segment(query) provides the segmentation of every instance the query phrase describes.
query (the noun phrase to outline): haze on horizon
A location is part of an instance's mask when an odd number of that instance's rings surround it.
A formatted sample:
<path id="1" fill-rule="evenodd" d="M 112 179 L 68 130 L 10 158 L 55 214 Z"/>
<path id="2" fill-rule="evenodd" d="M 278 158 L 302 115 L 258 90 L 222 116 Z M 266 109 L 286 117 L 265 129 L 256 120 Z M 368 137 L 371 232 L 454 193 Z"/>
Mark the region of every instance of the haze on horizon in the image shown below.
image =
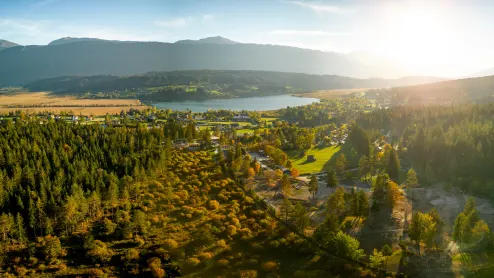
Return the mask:
<path id="1" fill-rule="evenodd" d="M 103 39 L 172 42 L 185 39 L 198 39 L 211 36 L 221 36 L 238 42 L 285 45 L 318 50 L 346 53 L 360 51 L 381 56 L 407 68 L 415 74 L 449 77 L 460 77 L 494 67 L 494 55 L 490 49 L 494 35 L 488 28 L 494 25 L 494 3 L 487 1 L 394 1 L 232 1 L 217 0 L 207 1 L 110 0 L 106 1 L 48 0 L 5 0 L 0 3 L 0 38 L 24 45 L 45 44 L 62 37 L 90 37 Z"/>

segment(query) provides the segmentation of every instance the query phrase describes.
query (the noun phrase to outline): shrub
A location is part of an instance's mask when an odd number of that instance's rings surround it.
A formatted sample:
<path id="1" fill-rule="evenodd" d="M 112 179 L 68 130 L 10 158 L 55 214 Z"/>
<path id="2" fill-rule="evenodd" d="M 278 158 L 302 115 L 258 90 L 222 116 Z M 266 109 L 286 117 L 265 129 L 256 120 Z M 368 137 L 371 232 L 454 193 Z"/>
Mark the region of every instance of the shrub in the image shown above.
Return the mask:
<path id="1" fill-rule="evenodd" d="M 226 241 L 221 239 L 222 240 L 218 240 L 216 244 L 218 247 L 223 248 L 227 246 L 227 245 Z"/>
<path id="2" fill-rule="evenodd" d="M 238 277 L 241 278 L 257 278 L 257 271 L 255 270 L 240 270 L 238 273 Z"/>
<path id="3" fill-rule="evenodd" d="M 278 270 L 279 266 L 280 265 L 276 262 L 274 261 L 269 261 L 264 263 L 263 262 L 262 268 L 264 271 L 269 272 L 274 272 Z"/>
<path id="4" fill-rule="evenodd" d="M 229 261 L 225 259 L 221 259 L 217 261 L 217 264 L 222 267 L 228 267 L 229 265 Z"/>
<path id="5" fill-rule="evenodd" d="M 133 248 L 126 251 L 125 258 L 127 261 L 136 260 L 138 259 L 140 255 L 139 251 Z"/>
<path id="6" fill-rule="evenodd" d="M 226 231 L 228 232 L 226 233 L 230 236 L 234 236 L 237 232 L 237 228 L 235 226 L 231 225 L 229 225 Z"/>
<path id="7" fill-rule="evenodd" d="M 199 258 L 204 261 L 204 260 L 208 260 L 212 258 L 213 257 L 213 253 L 209 252 L 204 252 L 200 254 L 199 253 Z"/>
<path id="8" fill-rule="evenodd" d="M 188 259 L 187 259 L 186 263 L 191 266 L 197 266 L 200 262 L 200 260 L 196 258 L 192 257 Z"/>
<path id="9" fill-rule="evenodd" d="M 174 249 L 178 247 L 178 243 L 174 240 L 172 239 L 166 239 L 163 244 L 163 247 L 168 250 Z"/>
<path id="10" fill-rule="evenodd" d="M 216 200 L 212 200 L 208 202 L 208 205 L 209 209 L 213 210 L 218 209 L 221 207 L 218 201 Z"/>
<path id="11" fill-rule="evenodd" d="M 95 268 L 91 268 L 93 269 L 89 269 L 87 273 L 88 274 L 90 278 L 100 278 L 107 277 L 107 276 L 103 270 Z"/>
<path id="12" fill-rule="evenodd" d="M 110 261 L 113 255 L 113 251 L 107 248 L 107 245 L 103 242 L 95 239 L 94 243 L 94 247 L 87 252 L 87 254 L 96 264 L 96 262 L 100 262 L 105 263 Z"/>

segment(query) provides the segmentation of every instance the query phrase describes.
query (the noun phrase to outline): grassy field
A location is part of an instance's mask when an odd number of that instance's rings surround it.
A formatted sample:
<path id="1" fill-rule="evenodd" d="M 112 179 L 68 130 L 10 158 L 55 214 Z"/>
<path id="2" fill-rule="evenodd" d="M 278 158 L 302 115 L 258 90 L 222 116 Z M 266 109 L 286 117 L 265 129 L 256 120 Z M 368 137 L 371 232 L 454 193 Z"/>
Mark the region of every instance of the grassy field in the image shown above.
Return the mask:
<path id="1" fill-rule="evenodd" d="M 340 147 L 331 146 L 333 147 L 328 147 L 320 149 L 312 149 L 306 152 L 306 157 L 299 157 L 300 152 L 293 152 L 288 154 L 293 163 L 293 167 L 297 168 L 301 174 L 304 173 L 311 173 L 318 172 L 322 171 L 325 165 L 333 156 L 336 153 L 340 150 Z M 316 161 L 312 162 L 306 162 L 307 155 L 314 155 Z"/>
<path id="2" fill-rule="evenodd" d="M 245 133 L 254 134 L 255 130 L 253 129 L 238 129 L 237 132 L 238 135 L 241 135 Z M 264 132 L 265 128 L 261 128 L 257 129 L 259 133 L 260 133 Z"/>
<path id="3" fill-rule="evenodd" d="M 118 113 L 123 110 L 129 110 L 130 108 L 139 109 L 145 109 L 147 106 L 141 104 L 140 100 L 134 99 L 78 99 L 68 96 L 55 96 L 45 92 L 37 92 L 35 93 L 20 93 L 13 95 L 0 95 L 0 113 L 7 113 L 12 111 L 23 110 L 29 112 L 42 112 L 47 111 L 57 113 L 64 111 L 71 111 L 76 114 L 82 114 L 87 115 L 91 114 L 98 115 L 104 115 L 107 113 Z"/>
<path id="4" fill-rule="evenodd" d="M 365 92 L 370 89 L 364 88 L 360 88 L 356 89 L 343 89 L 327 90 L 323 90 L 317 91 L 310 93 L 300 94 L 296 95 L 302 97 L 314 98 L 325 99 L 329 99 L 337 97 L 343 97 L 351 94 L 352 93 L 361 93 Z"/>

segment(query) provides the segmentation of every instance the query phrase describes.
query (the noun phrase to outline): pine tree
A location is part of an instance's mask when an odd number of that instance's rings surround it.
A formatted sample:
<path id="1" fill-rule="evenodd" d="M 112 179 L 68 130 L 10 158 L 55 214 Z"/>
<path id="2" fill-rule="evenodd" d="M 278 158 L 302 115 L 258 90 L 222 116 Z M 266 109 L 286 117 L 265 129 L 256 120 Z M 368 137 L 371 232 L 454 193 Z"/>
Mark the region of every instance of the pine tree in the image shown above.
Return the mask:
<path id="1" fill-rule="evenodd" d="M 386 167 L 387 172 L 391 179 L 396 180 L 394 181 L 399 181 L 400 167 L 400 162 L 399 160 L 397 151 L 393 148 L 392 148 L 389 155 L 388 160 L 387 169 Z"/>
<path id="2" fill-rule="evenodd" d="M 290 200 L 285 196 L 283 202 L 280 207 L 280 212 L 284 217 L 286 222 L 288 222 L 288 218 L 291 214 L 293 211 L 293 206 Z"/>
<path id="3" fill-rule="evenodd" d="M 18 242 L 22 243 L 26 243 L 27 241 L 27 235 L 23 217 L 22 217 L 20 213 L 17 213 L 15 221 L 15 237 Z"/>
<path id="4" fill-rule="evenodd" d="M 332 188 L 334 190 L 338 184 L 338 180 L 335 172 L 333 168 L 329 168 L 327 172 L 327 186 L 328 188 Z"/>
<path id="5" fill-rule="evenodd" d="M 309 185 L 309 192 L 312 193 L 313 197 L 313 199 L 315 198 L 315 194 L 317 194 L 318 190 L 318 184 L 317 177 L 314 175 L 312 175 L 311 178 Z"/>
<path id="6" fill-rule="evenodd" d="M 418 182 L 417 175 L 414 169 L 412 168 L 411 167 L 407 173 L 406 184 L 409 187 L 414 187 L 418 185 Z"/>

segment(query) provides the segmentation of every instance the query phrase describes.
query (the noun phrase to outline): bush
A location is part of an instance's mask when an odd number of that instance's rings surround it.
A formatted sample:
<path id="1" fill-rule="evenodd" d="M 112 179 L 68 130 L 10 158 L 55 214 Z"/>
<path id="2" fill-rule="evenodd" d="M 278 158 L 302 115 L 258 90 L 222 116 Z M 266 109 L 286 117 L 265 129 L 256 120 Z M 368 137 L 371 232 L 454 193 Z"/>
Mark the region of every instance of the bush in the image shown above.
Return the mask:
<path id="1" fill-rule="evenodd" d="M 235 226 L 231 225 L 229 225 L 226 231 L 228 232 L 226 233 L 230 236 L 234 236 L 237 232 L 237 228 Z"/>
<path id="2" fill-rule="evenodd" d="M 208 260 L 212 258 L 213 256 L 214 255 L 210 252 L 204 252 L 198 255 L 200 256 L 198 256 L 201 260 L 205 261 L 203 260 Z"/>
<path id="3" fill-rule="evenodd" d="M 238 277 L 241 278 L 257 278 L 257 271 L 255 270 L 242 270 L 238 272 Z"/>
<path id="4" fill-rule="evenodd" d="M 225 240 L 218 240 L 216 244 L 218 247 L 223 248 L 227 246 L 227 244 Z"/>
<path id="5" fill-rule="evenodd" d="M 171 239 L 166 239 L 163 244 L 163 246 L 166 250 L 170 250 L 175 249 L 178 247 L 178 243 L 175 240 Z"/>
<path id="6" fill-rule="evenodd" d="M 197 266 L 200 262 L 200 260 L 196 258 L 192 257 L 188 259 L 187 259 L 186 263 L 191 266 Z"/>
<path id="7" fill-rule="evenodd" d="M 216 200 L 212 200 L 208 202 L 208 205 L 209 209 L 213 210 L 218 209 L 221 207 L 218 201 Z"/>
<path id="8" fill-rule="evenodd" d="M 91 268 L 93 269 L 89 269 L 87 273 L 88 274 L 90 278 L 100 278 L 107 277 L 106 273 L 103 270 L 95 268 Z"/>
<path id="9" fill-rule="evenodd" d="M 267 272 L 276 272 L 278 270 L 279 266 L 279 264 L 277 262 L 273 261 L 267 261 L 269 262 L 265 262 L 262 266 L 262 269 Z"/>
<path id="10" fill-rule="evenodd" d="M 129 261 L 133 260 L 137 260 L 138 259 L 140 255 L 139 251 L 133 248 L 128 250 L 127 251 L 125 255 L 125 260 Z"/>
<path id="11" fill-rule="evenodd" d="M 222 267 L 228 267 L 229 265 L 229 261 L 225 259 L 221 259 L 217 261 L 217 264 Z"/>
<path id="12" fill-rule="evenodd" d="M 95 239 L 94 243 L 94 247 L 87 252 L 87 254 L 95 263 L 100 262 L 105 263 L 110 261 L 113 255 L 114 254 L 112 250 L 108 249 L 107 246 L 104 242 Z"/>

